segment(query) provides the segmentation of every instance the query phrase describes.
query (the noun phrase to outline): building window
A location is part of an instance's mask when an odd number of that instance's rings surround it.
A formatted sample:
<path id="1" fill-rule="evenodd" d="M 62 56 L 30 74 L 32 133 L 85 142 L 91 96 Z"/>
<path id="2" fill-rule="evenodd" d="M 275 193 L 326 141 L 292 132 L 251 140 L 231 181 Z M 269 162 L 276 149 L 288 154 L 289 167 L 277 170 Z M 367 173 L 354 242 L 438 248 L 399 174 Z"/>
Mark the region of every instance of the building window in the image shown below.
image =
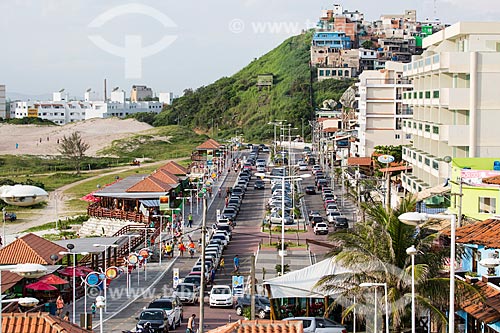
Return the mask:
<path id="1" fill-rule="evenodd" d="M 419 98 L 423 98 L 423 93 L 421 90 L 419 93 Z"/>
<path id="2" fill-rule="evenodd" d="M 405 121 L 403 121 L 403 127 L 406 128 L 407 122 Z"/>
<path id="3" fill-rule="evenodd" d="M 431 125 L 427 124 L 425 126 L 425 132 L 430 132 L 430 126 Z"/>
<path id="4" fill-rule="evenodd" d="M 405 137 L 407 140 L 411 140 L 412 137 L 411 134 L 406 134 Z"/>
<path id="5" fill-rule="evenodd" d="M 330 76 L 331 75 L 331 71 L 330 70 L 326 70 L 326 76 Z"/>
<path id="6" fill-rule="evenodd" d="M 418 125 L 418 129 L 421 130 L 422 130 L 423 126 L 422 127 L 422 123 L 419 123 Z"/>
<path id="7" fill-rule="evenodd" d="M 430 159 L 429 158 L 425 158 L 424 162 L 426 166 L 430 166 Z"/>
<path id="8" fill-rule="evenodd" d="M 416 159 L 416 154 L 414 151 L 412 155 L 413 159 Z"/>
<path id="9" fill-rule="evenodd" d="M 324 70 L 319 70 L 319 76 L 324 76 Z"/>
<path id="10" fill-rule="evenodd" d="M 433 98 L 439 98 L 439 90 L 435 90 L 434 92 L 433 90 Z"/>
<path id="11" fill-rule="evenodd" d="M 496 198 L 484 197 L 480 197 L 479 200 L 479 207 L 478 212 L 480 213 L 495 214 L 496 212 Z"/>
<path id="12" fill-rule="evenodd" d="M 433 134 L 439 134 L 439 127 L 437 126 L 433 126 Z"/>
<path id="13" fill-rule="evenodd" d="M 396 140 L 400 140 L 400 134 L 395 134 L 395 138 Z"/>
<path id="14" fill-rule="evenodd" d="M 417 98 L 417 92 L 414 92 L 413 94 L 413 98 Z"/>
<path id="15" fill-rule="evenodd" d="M 426 91 L 425 94 L 425 98 L 430 98 L 431 94 L 431 92 L 430 91 Z"/>
<path id="16" fill-rule="evenodd" d="M 418 162 L 420 162 L 421 164 L 422 160 L 422 155 L 419 155 L 418 158 Z"/>
<path id="17" fill-rule="evenodd" d="M 439 170 L 439 163 L 437 161 L 433 161 L 432 164 L 432 168 L 436 170 Z"/>

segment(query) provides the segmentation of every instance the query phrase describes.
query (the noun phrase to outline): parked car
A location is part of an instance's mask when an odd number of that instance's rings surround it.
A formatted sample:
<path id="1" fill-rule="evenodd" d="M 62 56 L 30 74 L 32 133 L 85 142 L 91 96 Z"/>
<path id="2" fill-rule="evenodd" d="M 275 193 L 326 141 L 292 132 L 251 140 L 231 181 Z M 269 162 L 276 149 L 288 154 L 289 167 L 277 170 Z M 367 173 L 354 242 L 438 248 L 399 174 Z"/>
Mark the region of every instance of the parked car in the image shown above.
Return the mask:
<path id="1" fill-rule="evenodd" d="M 303 325 L 303 332 L 306 333 L 347 333 L 346 328 L 342 325 L 332 320 L 322 317 L 291 317 L 283 319 L 284 320 L 302 321 Z"/>
<path id="2" fill-rule="evenodd" d="M 183 309 L 182 304 L 180 300 L 177 296 L 165 296 L 160 298 L 156 299 L 149 303 L 147 308 L 158 309 L 163 309 L 168 317 L 169 328 L 174 329 L 180 325 L 183 319 Z"/>
<path id="3" fill-rule="evenodd" d="M 320 165 L 313 165 L 312 169 L 312 173 L 315 174 L 319 172 L 321 172 L 321 170 L 322 170 Z"/>
<path id="4" fill-rule="evenodd" d="M 306 186 L 305 191 L 305 193 L 309 195 L 313 195 L 316 194 L 316 191 L 314 186 Z"/>
<path id="5" fill-rule="evenodd" d="M 216 306 L 227 307 L 231 307 L 233 304 L 232 292 L 230 286 L 226 285 L 214 285 L 209 293 L 209 306 L 211 307 Z"/>
<path id="6" fill-rule="evenodd" d="M 258 317 L 262 319 L 269 318 L 270 316 L 270 302 L 267 296 L 260 295 L 255 295 L 255 312 Z M 238 297 L 235 304 L 236 315 L 242 316 L 245 308 L 249 308 L 251 304 L 251 300 L 250 295 L 246 294 L 245 295 Z"/>
<path id="7" fill-rule="evenodd" d="M 202 286 L 201 285 L 201 279 L 202 281 L 200 274 L 196 275 L 188 274 L 182 281 L 182 283 L 188 283 L 193 284 L 198 287 Z"/>
<path id="8" fill-rule="evenodd" d="M 341 215 L 341 212 L 337 210 L 335 212 L 335 210 L 333 211 L 328 211 L 326 215 L 327 217 L 327 221 L 332 224 L 335 222 L 335 218 Z"/>
<path id="9" fill-rule="evenodd" d="M 308 170 L 308 166 L 307 163 L 303 162 L 300 162 L 298 166 L 300 171 L 306 171 Z"/>
<path id="10" fill-rule="evenodd" d="M 282 218 L 280 213 L 279 212 L 275 212 L 271 214 L 270 214 L 268 218 L 269 221 L 273 224 L 281 224 L 282 222 Z M 288 214 L 287 214 L 285 210 L 284 218 L 284 222 L 286 225 L 293 224 L 293 218 Z"/>
<path id="11" fill-rule="evenodd" d="M 145 324 L 149 322 L 151 325 L 151 330 L 155 333 L 169 333 L 169 322 L 167 314 L 163 309 L 157 308 L 158 309 L 151 308 L 147 308 L 149 309 L 144 309 L 136 319 L 138 321 L 136 325 L 136 331 L 141 331 L 144 327 Z"/>
<path id="12" fill-rule="evenodd" d="M 322 223 L 316 223 L 313 229 L 315 235 L 324 234 L 328 234 L 328 226 L 326 223 L 320 222 Z"/>
<path id="13" fill-rule="evenodd" d="M 195 304 L 199 302 L 199 288 L 195 285 L 191 283 L 179 283 L 174 290 L 173 295 L 174 295 L 179 298 L 181 302 L 186 303 Z"/>
<path id="14" fill-rule="evenodd" d="M 323 217 L 319 216 L 313 216 L 311 220 L 310 221 L 311 225 L 314 227 L 317 223 L 321 223 L 325 221 L 324 220 Z"/>

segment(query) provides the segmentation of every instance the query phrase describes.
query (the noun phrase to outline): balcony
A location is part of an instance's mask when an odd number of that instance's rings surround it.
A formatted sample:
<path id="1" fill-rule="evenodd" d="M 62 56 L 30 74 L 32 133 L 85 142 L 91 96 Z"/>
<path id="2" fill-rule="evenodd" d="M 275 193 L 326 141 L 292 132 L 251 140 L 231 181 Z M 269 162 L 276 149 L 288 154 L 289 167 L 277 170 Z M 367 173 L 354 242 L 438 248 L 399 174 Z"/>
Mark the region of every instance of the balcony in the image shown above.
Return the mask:
<path id="1" fill-rule="evenodd" d="M 470 88 L 441 88 L 440 91 L 439 98 L 432 98 L 433 103 L 431 104 L 438 106 L 438 104 L 452 110 L 469 110 L 469 94 Z"/>
<path id="2" fill-rule="evenodd" d="M 468 137 L 469 129 L 469 125 L 441 125 L 439 130 L 440 136 L 440 140 L 447 142 L 449 146 L 469 146 L 469 135 Z"/>

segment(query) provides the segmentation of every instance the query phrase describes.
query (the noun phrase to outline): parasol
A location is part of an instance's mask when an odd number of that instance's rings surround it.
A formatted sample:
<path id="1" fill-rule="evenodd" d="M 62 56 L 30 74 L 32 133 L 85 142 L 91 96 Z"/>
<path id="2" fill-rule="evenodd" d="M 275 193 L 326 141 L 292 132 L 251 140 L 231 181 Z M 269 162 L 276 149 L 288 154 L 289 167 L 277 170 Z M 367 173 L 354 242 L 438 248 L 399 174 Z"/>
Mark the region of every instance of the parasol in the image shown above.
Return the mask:
<path id="1" fill-rule="evenodd" d="M 61 278 L 53 274 L 49 274 L 38 280 L 41 282 L 43 282 L 52 285 L 60 285 L 69 283 L 68 281 Z"/>
<path id="2" fill-rule="evenodd" d="M 73 276 L 73 267 L 66 267 L 66 268 L 56 271 L 60 274 L 66 276 Z M 76 277 L 83 277 L 87 275 L 83 272 L 77 267 L 75 270 L 75 273 Z"/>
<path id="3" fill-rule="evenodd" d="M 38 291 L 55 291 L 59 290 L 55 287 L 51 285 L 44 282 L 39 281 L 37 282 L 26 285 L 26 288 Z"/>

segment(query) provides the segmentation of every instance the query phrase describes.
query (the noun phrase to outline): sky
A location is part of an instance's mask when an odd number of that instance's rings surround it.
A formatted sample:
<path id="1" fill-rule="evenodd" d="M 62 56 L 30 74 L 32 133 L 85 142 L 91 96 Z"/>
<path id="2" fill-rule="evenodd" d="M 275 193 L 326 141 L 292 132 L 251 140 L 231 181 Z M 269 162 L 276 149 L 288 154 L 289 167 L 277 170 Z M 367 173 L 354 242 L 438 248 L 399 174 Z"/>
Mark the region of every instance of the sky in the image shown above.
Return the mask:
<path id="1" fill-rule="evenodd" d="M 128 97 L 132 84 L 143 84 L 152 87 L 155 92 L 172 92 L 180 96 L 184 89 L 207 85 L 221 77 L 232 75 L 252 60 L 273 49 L 289 36 L 299 34 L 302 29 L 313 27 L 323 9 L 332 8 L 334 3 L 342 4 L 345 9 L 362 11 L 368 20 L 375 20 L 382 14 L 400 14 L 406 9 L 416 9 L 418 20 L 438 18 L 443 22 L 452 24 L 458 21 L 491 21 L 500 16 L 499 0 L 406 0 L 402 1 L 386 0 L 369 1 L 363 0 L 338 1 L 312 0 L 131 0 L 0 0 L 0 37 L 2 41 L 0 53 L 0 84 L 6 84 L 8 98 L 13 92 L 31 95 L 48 94 L 63 88 L 72 96 L 82 99 L 85 89 L 92 88 L 102 98 L 104 78 L 108 83 L 108 91 L 115 87 L 125 90 Z"/>

